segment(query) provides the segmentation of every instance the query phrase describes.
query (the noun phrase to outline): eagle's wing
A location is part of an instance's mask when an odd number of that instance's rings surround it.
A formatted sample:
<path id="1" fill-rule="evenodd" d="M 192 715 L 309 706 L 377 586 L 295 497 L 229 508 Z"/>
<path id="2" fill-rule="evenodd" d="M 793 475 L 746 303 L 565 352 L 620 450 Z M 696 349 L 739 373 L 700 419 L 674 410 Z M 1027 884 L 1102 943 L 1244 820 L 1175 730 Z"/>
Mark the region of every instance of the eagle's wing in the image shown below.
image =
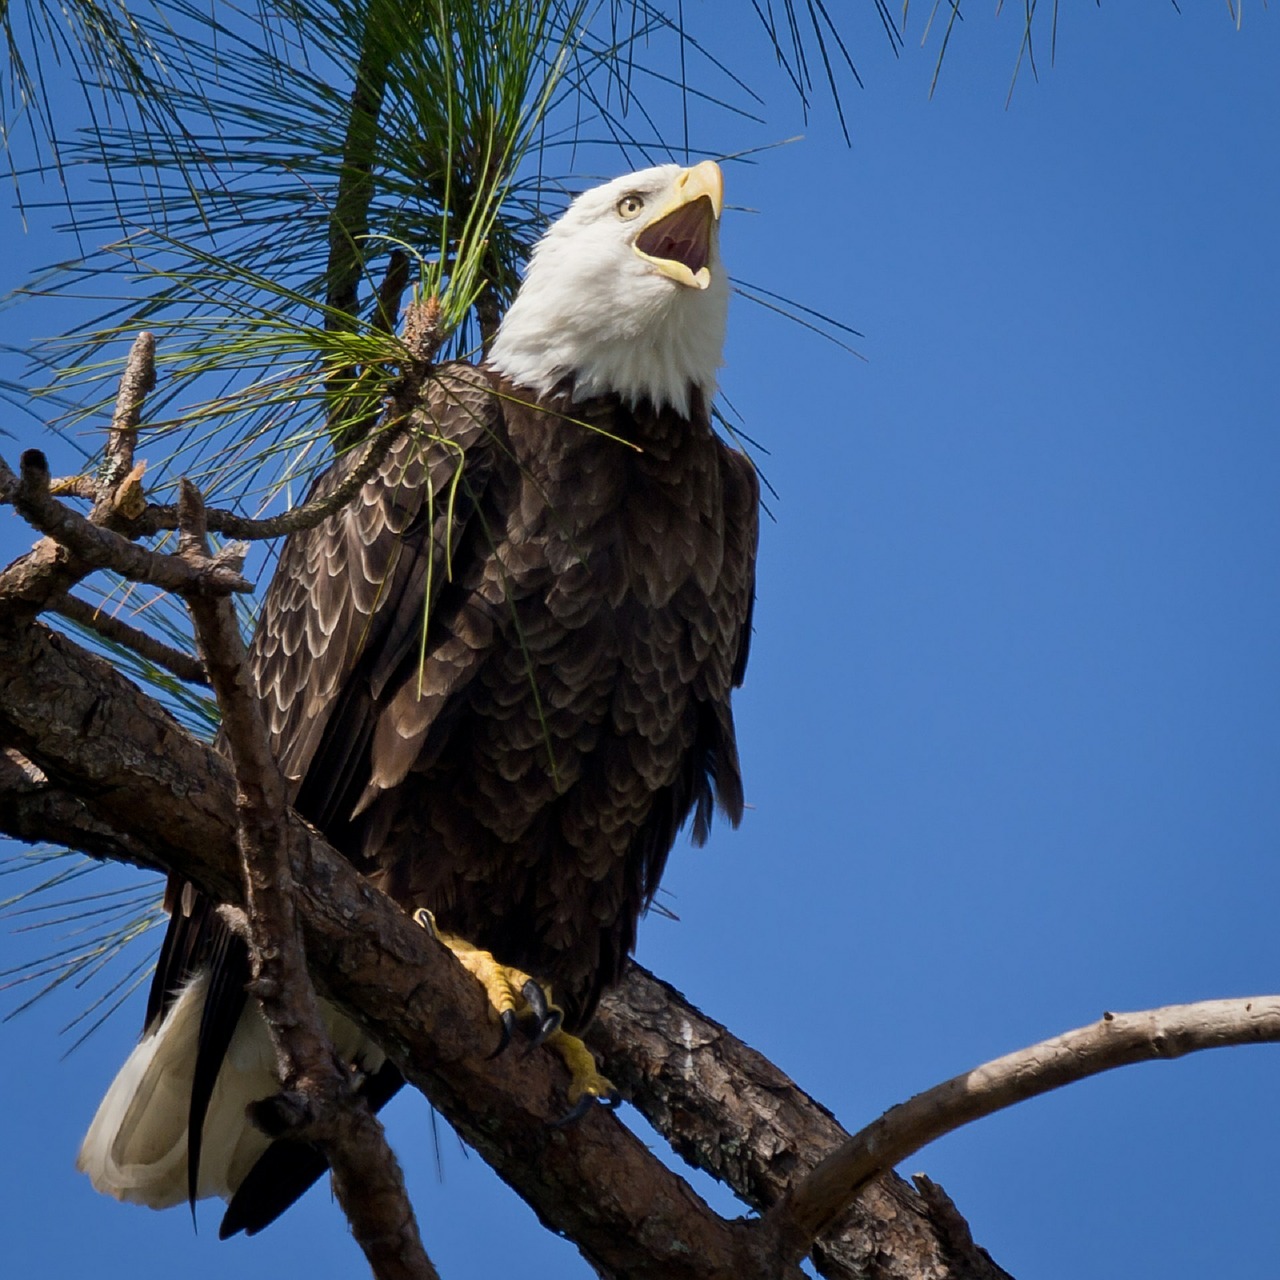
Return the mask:
<path id="1" fill-rule="evenodd" d="M 290 537 L 282 550 L 249 657 L 274 753 L 291 786 L 294 805 L 350 857 L 355 847 L 343 848 L 345 829 L 366 782 L 368 746 L 375 727 L 374 702 L 396 670 L 417 653 L 433 601 L 458 567 L 450 562 L 483 495 L 499 452 L 500 412 L 487 377 L 468 365 L 442 367 L 419 411 L 353 501 L 313 529 Z M 211 979 L 201 1019 L 188 1129 L 188 1180 L 192 1200 L 196 1191 L 203 1123 L 217 1075 L 245 1003 L 249 964 L 246 946 L 226 929 L 212 904 L 189 883 L 171 882 L 166 898 L 171 913 L 148 1003 L 147 1028 L 156 1025 L 192 974 L 208 969 Z M 236 1211 L 250 1230 L 266 1225 L 324 1170 L 289 1161 L 272 1176 L 272 1205 L 241 1203 Z M 362 451 L 353 451 L 318 479 L 311 496 L 330 494 L 358 463 Z M 373 1081 L 379 1104 L 394 1094 L 400 1079 L 388 1065 Z M 262 1179 L 251 1177 L 245 1189 L 262 1191 Z"/>
<path id="2" fill-rule="evenodd" d="M 294 792 L 296 808 L 335 840 L 329 820 L 347 820 L 367 783 L 362 764 L 374 730 L 373 708 L 395 676 L 422 648 L 431 607 L 459 567 L 454 553 L 491 477 L 499 415 L 489 379 L 468 365 L 447 366 L 433 383 L 420 422 L 402 436 L 355 501 L 309 535 L 288 540 L 266 599 L 250 657 L 273 751 Z M 352 464 L 338 464 L 317 483 L 317 494 L 336 488 Z M 416 689 L 419 699 L 429 701 L 433 688 Z M 456 670 L 444 683 L 459 684 Z M 362 679 L 351 679 L 360 666 Z"/>

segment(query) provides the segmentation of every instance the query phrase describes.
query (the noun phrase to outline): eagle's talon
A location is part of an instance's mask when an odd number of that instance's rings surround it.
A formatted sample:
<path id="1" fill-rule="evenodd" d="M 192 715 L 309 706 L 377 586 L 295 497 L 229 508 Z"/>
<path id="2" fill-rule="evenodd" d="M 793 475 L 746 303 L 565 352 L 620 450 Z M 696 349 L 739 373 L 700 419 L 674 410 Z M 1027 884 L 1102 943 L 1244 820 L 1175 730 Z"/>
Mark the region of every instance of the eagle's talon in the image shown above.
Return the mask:
<path id="1" fill-rule="evenodd" d="M 563 1022 L 563 1011 L 556 1005 L 548 1000 L 546 990 L 534 980 L 528 980 L 521 989 L 521 994 L 534 1016 L 535 1028 L 532 1037 L 532 1045 L 536 1047 L 545 1043 L 560 1030 Z"/>
<path id="2" fill-rule="evenodd" d="M 546 1017 L 542 1019 L 538 1026 L 533 1042 L 534 1047 L 545 1044 L 553 1036 L 560 1032 L 563 1020 L 563 1012 L 553 1005 Z"/>
<path id="3" fill-rule="evenodd" d="M 557 1121 L 552 1122 L 552 1128 L 565 1128 L 580 1121 L 592 1108 L 594 1103 L 611 1112 L 617 1111 L 623 1101 L 620 1092 L 602 1076 L 596 1075 L 595 1079 L 603 1086 L 608 1086 L 603 1092 L 594 1092 L 594 1086 L 588 1086 L 566 1114 Z M 574 1085 L 571 1085 L 570 1097 L 573 1093 Z"/>
<path id="4" fill-rule="evenodd" d="M 412 921 L 428 932 L 431 937 L 437 941 L 442 941 L 436 922 L 434 913 L 426 908 L 418 908 L 412 914 Z"/>
<path id="5" fill-rule="evenodd" d="M 486 1060 L 493 1060 L 500 1056 L 507 1048 L 511 1041 L 513 1033 L 518 1024 L 518 1019 L 513 1009 L 506 1009 L 499 1015 L 500 1027 L 500 1035 L 498 1044 L 491 1053 L 487 1055 Z"/>
<path id="6" fill-rule="evenodd" d="M 531 979 L 522 985 L 521 994 L 540 1025 L 548 1015 L 549 1006 L 545 991 L 537 982 Z"/>
<path id="7" fill-rule="evenodd" d="M 569 1127 L 580 1121 L 589 1111 L 596 1100 L 590 1094 L 584 1094 L 571 1108 L 565 1115 L 551 1123 L 552 1128 L 560 1129 Z"/>

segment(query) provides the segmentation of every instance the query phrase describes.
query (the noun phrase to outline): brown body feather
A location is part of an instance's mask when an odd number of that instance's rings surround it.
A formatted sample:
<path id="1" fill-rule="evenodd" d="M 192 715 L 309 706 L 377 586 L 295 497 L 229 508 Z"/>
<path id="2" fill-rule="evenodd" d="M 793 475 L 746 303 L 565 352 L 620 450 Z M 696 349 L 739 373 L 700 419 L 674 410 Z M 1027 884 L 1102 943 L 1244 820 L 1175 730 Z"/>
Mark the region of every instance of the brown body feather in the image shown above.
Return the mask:
<path id="1" fill-rule="evenodd" d="M 349 508 L 285 544 L 250 654 L 268 727 L 299 811 L 405 908 L 430 907 L 441 926 L 550 983 L 572 1029 L 587 1023 L 602 991 L 618 978 L 679 829 L 691 813 L 701 842 L 716 803 L 736 825 L 744 804 L 729 696 L 744 674 L 754 587 L 758 486 L 750 461 L 717 439 L 699 394 L 690 418 L 606 397 L 573 404 L 566 393 L 542 401 L 486 371 L 447 365 L 434 383 L 420 414 Z M 178 894 L 148 1013 L 154 1019 L 186 973 L 211 962 L 217 972 L 200 1031 L 207 1089 L 243 1006 L 244 954 L 191 891 Z M 273 1176 L 268 1197 L 253 1177 L 255 1205 L 233 1202 L 224 1230 L 263 1226 L 318 1175 L 311 1166 L 300 1186 Z M 193 1097 L 192 1160 L 207 1098 Z M 317 482 L 317 493 L 338 482 L 350 463 L 341 462 Z"/>

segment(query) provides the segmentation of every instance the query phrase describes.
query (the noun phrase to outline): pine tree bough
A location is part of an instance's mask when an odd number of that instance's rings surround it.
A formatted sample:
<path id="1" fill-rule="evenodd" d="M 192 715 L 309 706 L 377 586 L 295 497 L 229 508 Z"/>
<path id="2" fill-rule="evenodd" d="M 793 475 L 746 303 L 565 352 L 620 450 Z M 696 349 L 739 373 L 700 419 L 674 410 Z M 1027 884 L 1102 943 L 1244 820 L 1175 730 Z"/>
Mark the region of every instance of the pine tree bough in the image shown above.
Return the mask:
<path id="1" fill-rule="evenodd" d="M 359 1019 L 434 1103 L 553 1229 L 566 1233 L 605 1274 L 632 1277 L 794 1276 L 799 1273 L 776 1257 L 760 1224 L 723 1222 L 607 1113 L 591 1113 L 577 1129 L 555 1130 L 564 1070 L 548 1055 L 486 1061 L 492 1045 L 480 991 L 426 935 L 362 880 L 303 823 L 290 817 L 301 920 L 311 967 L 321 989 Z M 62 838 L 83 829 L 90 852 L 180 870 L 228 902 L 244 901 L 237 866 L 233 784 L 226 764 L 111 667 L 40 624 L 12 619 L 0 625 L 0 740 L 51 780 L 42 789 L 30 767 L 0 769 L 5 796 L 0 823 L 9 834 L 32 840 L 42 819 Z M 640 972 L 611 999 L 594 1037 L 609 1064 L 682 1151 L 727 1179 L 749 1203 L 765 1206 L 835 1144 L 836 1191 L 803 1193 L 811 1208 L 778 1228 L 791 1245 L 849 1202 L 863 1173 L 851 1173 L 833 1121 L 767 1063 Z M 872 1165 L 879 1169 L 973 1116 L 1112 1065 L 1222 1044 L 1280 1039 L 1280 1001 L 1266 997 L 1114 1018 L 1015 1056 L 1010 1075 L 997 1063 L 944 1085 L 877 1121 Z M 945 1199 L 928 1182 L 918 1205 L 903 1183 L 879 1181 L 864 1192 L 850 1220 L 814 1250 L 826 1276 L 997 1278 L 1003 1274 L 957 1229 Z M 743 1103 L 728 1107 L 705 1094 L 707 1061 L 700 1048 L 684 1083 L 657 1045 L 661 1024 L 696 1027 L 730 1087 L 715 1092 Z M 779 1095 L 773 1140 L 760 1142 L 760 1095 Z M 985 1075 L 999 1084 L 975 1112 L 971 1085 Z M 1077 1052 L 1090 1039 L 1117 1049 L 1111 1056 Z M 875 1217 L 879 1196 L 910 1211 Z M 681 1114 L 664 1118 L 658 1099 L 665 1096 Z M 717 1164 L 708 1151 L 739 1152 Z M 796 1165 L 778 1157 L 784 1141 Z"/>

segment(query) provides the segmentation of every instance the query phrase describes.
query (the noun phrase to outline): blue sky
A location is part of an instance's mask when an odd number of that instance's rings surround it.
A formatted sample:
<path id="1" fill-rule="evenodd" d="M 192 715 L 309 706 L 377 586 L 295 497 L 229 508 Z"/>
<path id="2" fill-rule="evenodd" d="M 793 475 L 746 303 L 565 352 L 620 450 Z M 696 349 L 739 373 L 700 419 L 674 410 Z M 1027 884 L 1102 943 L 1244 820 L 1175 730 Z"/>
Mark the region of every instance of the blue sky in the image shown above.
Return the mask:
<path id="1" fill-rule="evenodd" d="M 710 121 L 706 131 L 725 152 L 802 132 L 804 140 L 728 168 L 724 253 L 733 274 L 838 316 L 861 331 L 860 360 L 740 299 L 732 310 L 723 387 L 766 456 L 775 520 L 763 525 L 754 654 L 736 712 L 751 809 L 738 833 L 718 829 L 706 850 L 676 849 L 665 884 L 680 923 L 653 916 L 642 926 L 639 958 L 772 1058 L 853 1129 L 895 1102 L 982 1061 L 1116 1010 L 1276 989 L 1280 825 L 1280 422 L 1280 148 L 1280 23 L 1253 5 L 1238 32 L 1221 5 L 1062 6 L 1055 67 L 1041 49 L 1038 84 L 1025 67 L 1006 111 L 1021 16 L 967 11 L 929 100 L 939 31 L 920 49 L 924 12 L 911 11 L 904 54 L 895 61 L 867 17 L 853 28 L 865 89 L 845 95 L 852 147 L 821 100 L 806 124 L 757 40 L 736 64 L 767 99 L 768 126 Z M 1018 1278 L 1273 1276 L 1280 1240 L 1277 1090 L 1280 1048 L 1260 1047 L 1117 1071 L 964 1129 L 910 1160 L 949 1190 L 983 1246 Z M 79 1137 L 141 1019 L 140 999 L 65 1061 L 57 1028 L 79 1009 L 73 992 L 4 1024 L 1 1202 L 5 1205 L 7 1269 L 39 1276 L 345 1276 L 363 1273 L 338 1212 L 319 1191 L 258 1240 L 218 1244 L 214 1212 L 155 1214 L 97 1198 L 71 1167 Z M 591 1271 L 443 1129 L 438 1164 L 426 1103 L 404 1096 L 387 1112 L 430 1250 L 444 1276 L 588 1277 Z M 8 288 L 60 250 L 6 212 Z M 0 312 L 0 341 L 19 346 L 58 322 L 49 308 Z M 45 943 L 4 934 L 5 964 Z M 5 553 L 25 542 L 14 516 L 0 513 Z M 698 1176 L 695 1184 L 729 1213 L 733 1202 Z M 709 28 L 729 7 L 717 3 L 696 13 Z"/>

